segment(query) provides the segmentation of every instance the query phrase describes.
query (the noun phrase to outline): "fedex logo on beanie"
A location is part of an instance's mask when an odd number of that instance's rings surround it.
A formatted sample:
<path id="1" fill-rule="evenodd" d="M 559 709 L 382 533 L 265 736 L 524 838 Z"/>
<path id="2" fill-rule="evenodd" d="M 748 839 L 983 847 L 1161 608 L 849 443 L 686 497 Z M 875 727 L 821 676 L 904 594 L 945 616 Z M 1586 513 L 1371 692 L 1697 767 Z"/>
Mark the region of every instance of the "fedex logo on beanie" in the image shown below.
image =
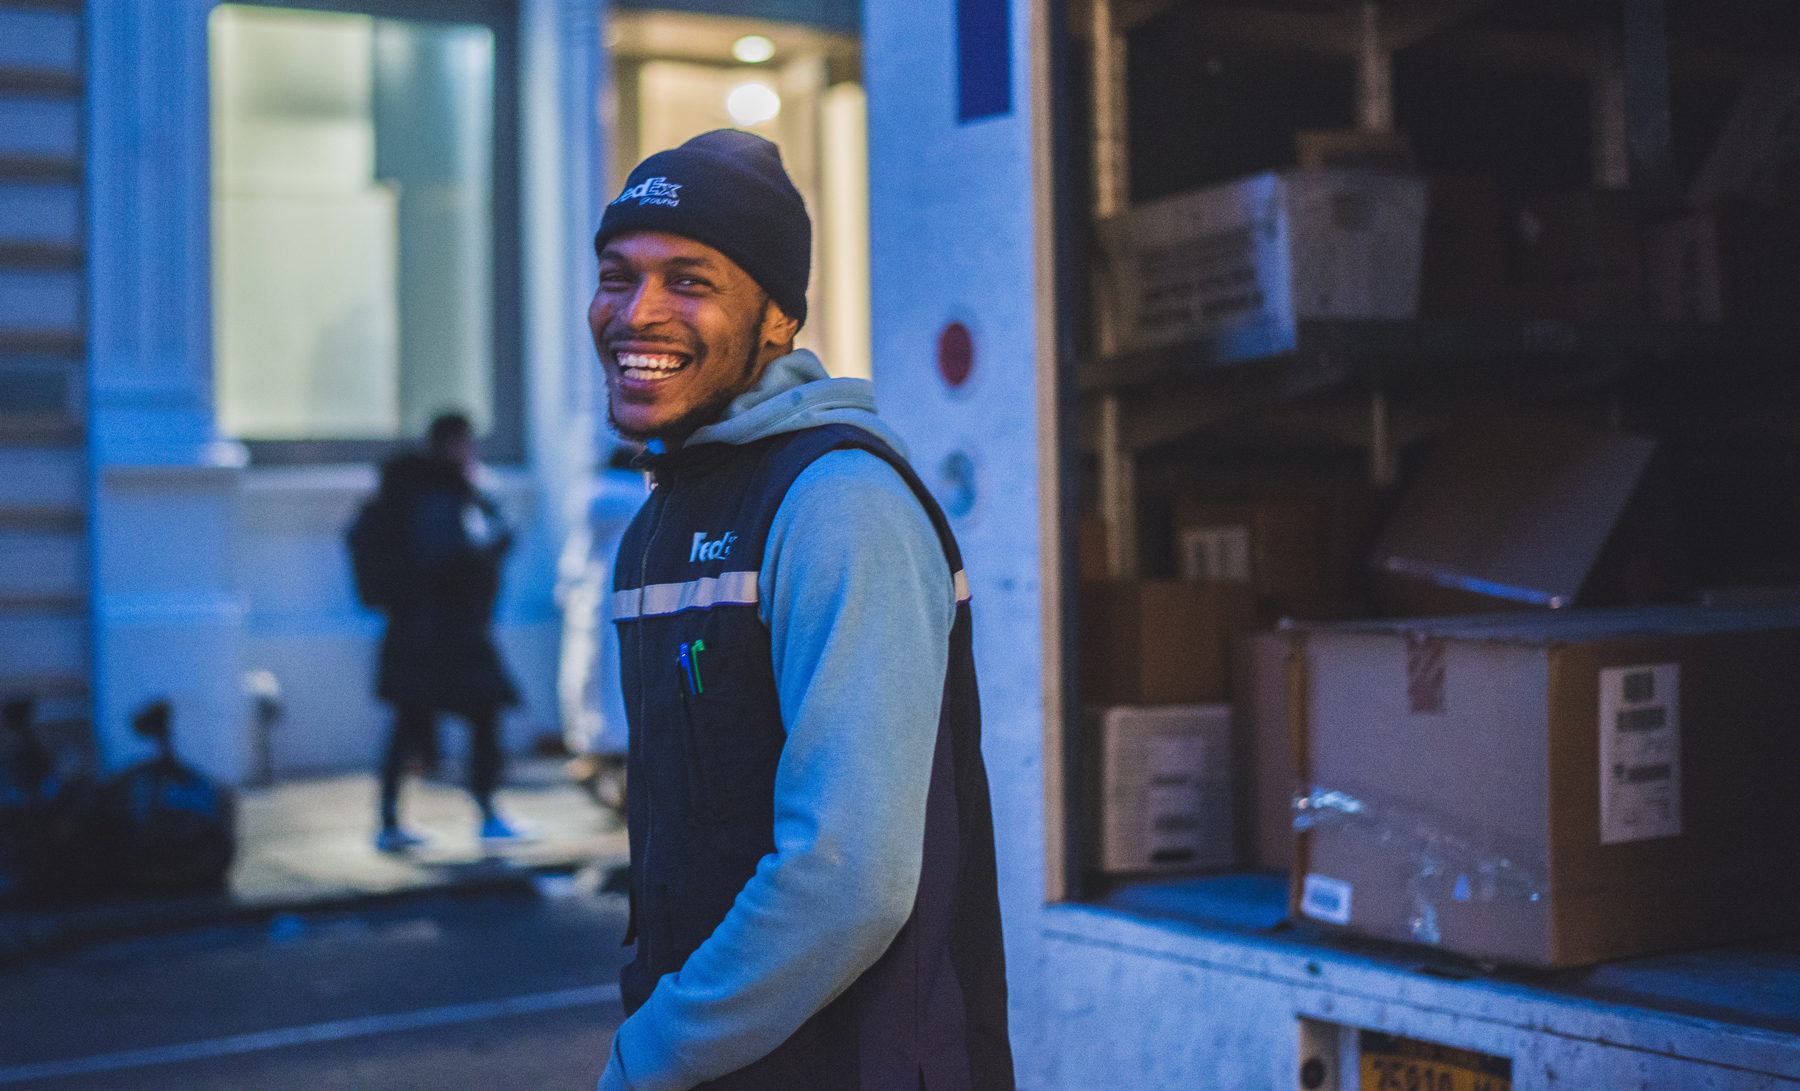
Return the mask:
<path id="1" fill-rule="evenodd" d="M 681 187 L 680 183 L 669 183 L 665 177 L 655 177 L 646 179 L 636 186 L 627 187 L 612 203 L 616 205 L 636 198 L 640 206 L 649 205 L 664 205 L 675 208 L 680 203 L 677 194 Z"/>

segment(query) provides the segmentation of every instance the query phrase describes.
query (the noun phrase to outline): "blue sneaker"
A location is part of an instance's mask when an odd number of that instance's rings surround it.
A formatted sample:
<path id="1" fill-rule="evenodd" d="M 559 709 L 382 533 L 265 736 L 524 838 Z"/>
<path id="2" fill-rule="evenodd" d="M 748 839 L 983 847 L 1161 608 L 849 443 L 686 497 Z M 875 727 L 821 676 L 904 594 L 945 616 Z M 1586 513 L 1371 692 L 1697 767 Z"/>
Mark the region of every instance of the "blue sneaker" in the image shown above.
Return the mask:
<path id="1" fill-rule="evenodd" d="M 517 844 L 533 842 L 539 839 L 535 831 L 522 824 L 511 824 L 497 815 L 490 815 L 482 820 L 479 837 L 482 842 L 488 844 Z"/>
<path id="2" fill-rule="evenodd" d="M 377 851 L 384 853 L 403 853 L 415 848 L 422 847 L 428 843 L 428 838 L 399 826 L 383 827 L 376 837 L 375 844 Z"/>

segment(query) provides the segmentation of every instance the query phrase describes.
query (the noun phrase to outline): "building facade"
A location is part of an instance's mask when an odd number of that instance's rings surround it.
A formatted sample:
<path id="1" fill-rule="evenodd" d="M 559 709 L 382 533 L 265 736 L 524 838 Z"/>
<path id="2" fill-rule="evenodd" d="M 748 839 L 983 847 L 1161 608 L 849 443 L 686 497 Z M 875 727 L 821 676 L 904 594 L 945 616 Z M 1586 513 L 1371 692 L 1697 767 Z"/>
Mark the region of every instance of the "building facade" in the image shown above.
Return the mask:
<path id="1" fill-rule="evenodd" d="M 555 557 L 581 503 L 598 441 L 585 313 L 594 267 L 586 240 L 600 208 L 598 91 L 605 72 L 597 6 L 575 2 L 300 4 L 277 9 L 194 0 L 80 4 L 35 0 L 0 6 L 6 147 L 0 148 L 0 416 L 5 419 L 3 512 L 11 579 L 0 613 L 0 686 L 41 697 L 41 715 L 79 742 L 89 725 L 100 764 L 115 769 L 144 753 L 126 726 L 131 710 L 158 696 L 174 700 L 178 745 L 189 759 L 220 778 L 367 766 L 380 744 L 386 717 L 372 695 L 373 650 L 381 619 L 355 602 L 340 536 L 374 482 L 374 460 L 413 436 L 436 408 L 471 408 L 485 432 L 491 481 L 519 535 L 498 614 L 499 640 L 526 696 L 506 729 L 514 748 L 557 728 Z M 488 189 L 472 251 L 498 272 L 475 285 L 477 374 L 422 377 L 404 355 L 443 351 L 428 336 L 443 317 L 412 301 L 429 253 L 407 255 L 408 207 L 429 213 L 431 170 L 358 136 L 345 94 L 381 105 L 383 52 L 413 48 L 385 71 L 457 54 L 458 44 L 392 40 L 440 20 L 481 46 L 465 88 L 486 96 L 445 123 L 487 119 L 470 162 Z M 245 97 L 231 94 L 229 22 L 295 17 L 327 47 L 388 35 L 333 87 L 279 88 L 277 71 Z M 332 280 L 297 266 L 255 267 L 256 232 L 312 210 L 315 226 L 259 251 L 297 261 L 310 247 L 368 274 L 373 287 L 339 307 L 354 320 L 328 341 Z M 309 170 L 376 157 L 374 182 L 334 197 L 330 178 L 296 197 L 291 169 L 266 193 L 250 192 L 263 149 L 311 143 Z M 263 762 L 251 733 L 243 678 L 261 669 L 280 684 L 287 713 Z M 356 381 L 384 383 L 393 404 L 383 420 L 347 421 L 330 416 Z M 236 105 L 254 113 L 259 100 L 277 141 L 242 126 L 238 144 L 220 144 Z M 255 381 L 228 381 L 247 358 Z"/>

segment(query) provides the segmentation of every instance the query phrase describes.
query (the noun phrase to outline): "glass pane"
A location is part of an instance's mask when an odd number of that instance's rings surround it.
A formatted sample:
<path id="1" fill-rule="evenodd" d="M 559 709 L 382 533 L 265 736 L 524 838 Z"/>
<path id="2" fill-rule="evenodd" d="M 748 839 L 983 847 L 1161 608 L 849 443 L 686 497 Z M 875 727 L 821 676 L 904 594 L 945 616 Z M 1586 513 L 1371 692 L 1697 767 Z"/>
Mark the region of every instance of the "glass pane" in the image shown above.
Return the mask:
<path id="1" fill-rule="evenodd" d="M 377 439 L 418 435 L 433 414 L 452 407 L 468 412 L 485 432 L 492 412 L 492 258 L 493 36 L 486 27 L 403 21 L 245 5 L 221 5 L 211 17 L 215 367 L 219 423 L 224 434 L 249 439 Z"/>

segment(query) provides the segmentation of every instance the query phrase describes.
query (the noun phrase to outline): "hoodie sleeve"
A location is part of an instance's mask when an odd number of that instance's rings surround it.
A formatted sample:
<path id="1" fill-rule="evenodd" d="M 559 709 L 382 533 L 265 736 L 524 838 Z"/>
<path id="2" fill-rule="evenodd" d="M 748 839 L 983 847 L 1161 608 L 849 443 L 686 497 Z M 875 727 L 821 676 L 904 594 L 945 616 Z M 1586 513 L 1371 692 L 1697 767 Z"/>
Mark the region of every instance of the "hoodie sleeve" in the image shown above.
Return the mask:
<path id="1" fill-rule="evenodd" d="M 774 853 L 764 858 L 721 924 L 677 972 L 663 977 L 644 1006 L 619 1027 L 603 1087 L 642 1091 L 679 1091 L 745 1066 L 773 1050 L 880 958 L 911 914 L 921 871 L 925 807 L 955 609 L 951 572 L 928 516 L 897 471 L 867 451 L 836 451 L 821 458 L 800 475 L 777 511 L 759 581 L 787 737 L 775 779 Z"/>

